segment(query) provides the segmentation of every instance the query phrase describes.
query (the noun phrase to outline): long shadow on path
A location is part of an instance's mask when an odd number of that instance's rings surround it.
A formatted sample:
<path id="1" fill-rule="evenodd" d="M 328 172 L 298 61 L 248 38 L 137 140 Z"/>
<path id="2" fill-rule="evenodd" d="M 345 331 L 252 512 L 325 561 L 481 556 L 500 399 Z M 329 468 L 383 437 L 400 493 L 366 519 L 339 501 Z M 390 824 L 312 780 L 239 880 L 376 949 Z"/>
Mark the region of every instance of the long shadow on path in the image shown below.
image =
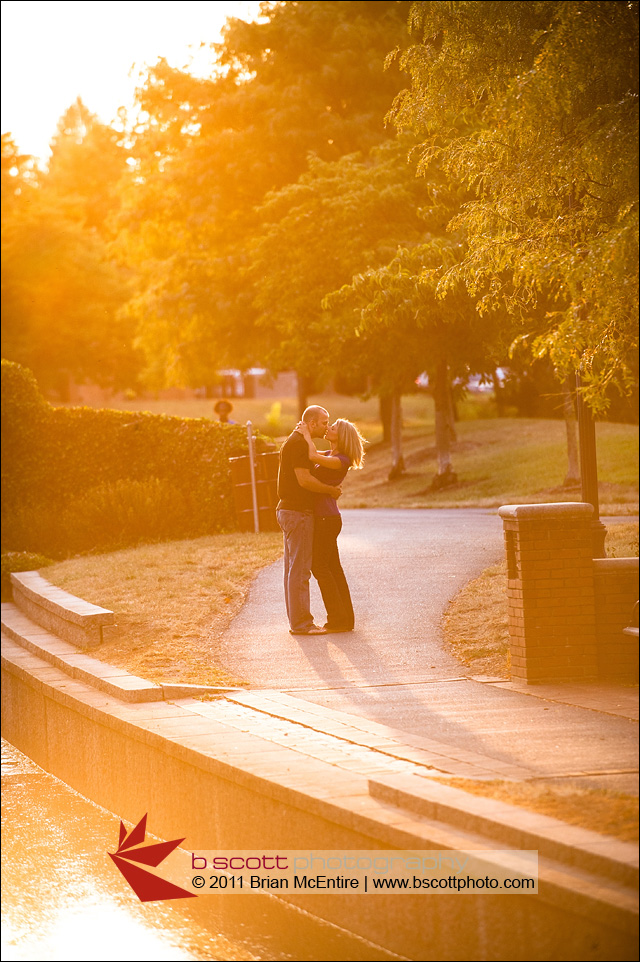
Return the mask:
<path id="1" fill-rule="evenodd" d="M 291 637 L 284 608 L 281 561 L 264 570 L 254 582 L 247 603 L 221 640 L 219 658 L 224 665 L 248 681 L 251 687 L 286 691 L 308 701 L 359 716 L 405 731 L 546 773 L 613 770 L 628 767 L 634 756 L 635 730 L 628 720 L 533 698 L 464 678 L 464 668 L 443 649 L 439 627 L 446 605 L 466 583 L 503 556 L 503 528 L 496 512 L 480 510 L 378 510 L 345 511 L 340 548 L 356 611 L 356 631 L 348 634 Z M 324 621 L 324 609 L 316 584 L 312 581 L 312 610 L 319 624 Z"/>

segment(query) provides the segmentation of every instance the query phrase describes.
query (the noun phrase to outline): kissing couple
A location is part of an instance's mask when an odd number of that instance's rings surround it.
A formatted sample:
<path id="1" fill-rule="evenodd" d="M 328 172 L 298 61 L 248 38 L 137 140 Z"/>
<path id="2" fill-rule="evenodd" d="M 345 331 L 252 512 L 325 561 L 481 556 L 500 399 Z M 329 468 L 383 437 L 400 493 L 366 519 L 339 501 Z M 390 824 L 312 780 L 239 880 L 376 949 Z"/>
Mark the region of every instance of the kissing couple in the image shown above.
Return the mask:
<path id="1" fill-rule="evenodd" d="M 291 635 L 321 635 L 326 633 L 351 631 L 354 627 L 354 615 L 349 588 L 340 560 L 337 540 L 343 525 L 338 503 L 348 469 L 362 469 L 364 457 L 364 440 L 354 424 L 342 418 L 330 423 L 329 413 L 322 407 L 314 405 L 305 409 L 301 420 L 281 448 L 278 478 L 278 502 L 276 513 L 284 538 L 284 583 L 285 601 Z M 327 614 L 325 626 L 316 625 L 311 614 L 309 585 L 311 572 L 318 582 Z M 330 445 L 330 451 L 319 452 L 313 440 L 326 437 Z"/>

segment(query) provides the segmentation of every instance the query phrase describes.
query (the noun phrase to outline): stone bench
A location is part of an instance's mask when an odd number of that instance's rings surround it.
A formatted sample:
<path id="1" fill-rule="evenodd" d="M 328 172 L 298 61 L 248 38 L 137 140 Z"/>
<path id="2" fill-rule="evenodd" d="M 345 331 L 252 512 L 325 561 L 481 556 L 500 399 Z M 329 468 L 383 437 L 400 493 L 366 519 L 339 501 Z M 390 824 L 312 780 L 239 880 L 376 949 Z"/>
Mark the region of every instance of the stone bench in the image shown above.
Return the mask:
<path id="1" fill-rule="evenodd" d="M 95 648 L 117 631 L 113 612 L 80 599 L 46 581 L 37 571 L 11 573 L 12 592 L 15 605 L 34 622 L 49 631 L 82 649 Z"/>

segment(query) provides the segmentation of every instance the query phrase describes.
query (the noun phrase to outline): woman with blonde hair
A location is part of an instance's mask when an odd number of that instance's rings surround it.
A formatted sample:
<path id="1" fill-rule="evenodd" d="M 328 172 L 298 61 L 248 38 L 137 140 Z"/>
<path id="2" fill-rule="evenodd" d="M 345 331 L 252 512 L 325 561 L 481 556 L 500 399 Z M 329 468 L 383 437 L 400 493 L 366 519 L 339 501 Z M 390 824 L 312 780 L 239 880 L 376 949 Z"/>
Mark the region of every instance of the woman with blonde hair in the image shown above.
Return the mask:
<path id="1" fill-rule="evenodd" d="M 354 615 L 349 588 L 340 560 L 337 542 L 342 526 L 342 520 L 336 499 L 328 495 L 316 494 L 314 498 L 314 524 L 312 573 L 318 582 L 327 613 L 327 621 L 324 627 L 327 632 L 344 632 L 354 630 Z M 305 423 L 301 421 L 296 428 L 306 440 L 309 448 L 309 457 L 313 464 L 312 475 L 325 484 L 334 485 L 341 484 L 350 468 L 359 469 L 363 467 L 364 453 L 364 440 L 353 423 L 342 418 L 328 426 L 325 437 L 332 445 L 328 453 L 318 452 Z"/>

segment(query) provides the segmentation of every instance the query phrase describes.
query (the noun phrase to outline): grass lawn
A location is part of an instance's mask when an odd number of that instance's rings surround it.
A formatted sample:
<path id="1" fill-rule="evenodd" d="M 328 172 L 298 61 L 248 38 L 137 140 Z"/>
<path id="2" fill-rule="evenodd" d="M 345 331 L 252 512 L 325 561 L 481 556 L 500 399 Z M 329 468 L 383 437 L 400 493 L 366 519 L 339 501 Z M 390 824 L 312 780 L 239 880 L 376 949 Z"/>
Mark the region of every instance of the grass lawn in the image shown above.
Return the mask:
<path id="1" fill-rule="evenodd" d="M 190 540 L 147 545 L 106 554 L 75 557 L 43 569 L 43 576 L 52 583 L 83 599 L 115 611 L 121 636 L 91 652 L 92 656 L 154 682 L 185 682 L 214 685 L 241 684 L 242 680 L 229 675 L 215 660 L 215 642 L 241 608 L 251 581 L 260 569 L 278 558 L 282 552 L 282 536 L 276 533 L 247 534 L 235 533 Z"/>
<path id="2" fill-rule="evenodd" d="M 507 573 L 506 560 L 486 569 L 479 577 L 466 585 L 450 603 L 443 619 L 443 630 L 445 642 L 450 651 L 463 665 L 474 673 L 510 678 L 510 662 L 507 606 Z M 605 547 L 608 557 L 638 557 L 639 527 L 637 523 L 619 523 L 608 526 Z"/>
<path id="3" fill-rule="evenodd" d="M 580 488 L 563 488 L 567 465 L 565 425 L 563 421 L 495 417 L 495 407 L 491 395 L 470 395 L 458 405 L 457 441 L 452 446 L 452 460 L 459 484 L 436 493 L 428 490 L 436 469 L 433 401 L 426 393 L 403 397 L 403 441 L 406 475 L 390 483 L 387 478 L 391 463 L 390 444 L 384 444 L 376 397 L 363 401 L 351 396 L 326 394 L 312 397 L 309 402 L 325 405 L 333 417 L 345 417 L 355 422 L 369 442 L 364 471 L 349 473 L 340 503 L 344 508 L 373 507 L 496 507 L 510 503 L 537 503 L 581 500 Z M 602 514 L 635 514 L 638 510 L 638 426 L 604 422 L 596 424 L 600 501 Z M 251 420 L 254 427 L 282 439 L 292 430 L 298 418 L 295 398 L 259 399 L 233 399 L 233 418 L 240 423 Z M 214 399 L 205 400 L 161 401 L 144 400 L 114 402 L 113 406 L 125 410 L 143 410 L 186 417 L 213 417 Z M 281 405 L 279 421 L 268 423 L 273 404 Z"/>
<path id="4" fill-rule="evenodd" d="M 433 429 L 427 426 L 409 426 L 405 429 L 404 456 L 407 471 L 399 480 L 387 481 L 390 458 L 389 445 L 371 445 L 363 472 L 350 472 L 340 504 L 345 507 L 496 507 L 512 503 L 538 503 L 581 500 L 580 488 L 563 488 L 567 465 L 564 421 L 503 418 L 460 421 L 457 425 L 457 440 L 452 447 L 452 465 L 458 476 L 458 484 L 435 493 L 428 488 L 437 468 Z M 638 509 L 638 439 L 636 426 L 602 423 L 597 425 L 597 436 L 600 506 L 602 514 L 636 514 Z"/>

